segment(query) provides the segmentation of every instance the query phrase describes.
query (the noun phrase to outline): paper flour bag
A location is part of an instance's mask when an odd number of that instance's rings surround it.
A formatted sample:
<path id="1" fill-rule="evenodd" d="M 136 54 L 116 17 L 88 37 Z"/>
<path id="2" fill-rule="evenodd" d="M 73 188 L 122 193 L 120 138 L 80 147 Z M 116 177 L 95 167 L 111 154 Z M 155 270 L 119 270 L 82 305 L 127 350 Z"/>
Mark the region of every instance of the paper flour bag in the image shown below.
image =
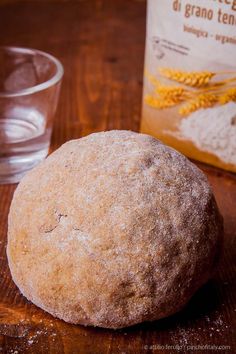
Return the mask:
<path id="1" fill-rule="evenodd" d="M 155 136 L 190 157 L 228 170 L 236 172 L 236 0 L 148 0 L 146 47 L 144 79 L 143 105 L 141 131 Z"/>

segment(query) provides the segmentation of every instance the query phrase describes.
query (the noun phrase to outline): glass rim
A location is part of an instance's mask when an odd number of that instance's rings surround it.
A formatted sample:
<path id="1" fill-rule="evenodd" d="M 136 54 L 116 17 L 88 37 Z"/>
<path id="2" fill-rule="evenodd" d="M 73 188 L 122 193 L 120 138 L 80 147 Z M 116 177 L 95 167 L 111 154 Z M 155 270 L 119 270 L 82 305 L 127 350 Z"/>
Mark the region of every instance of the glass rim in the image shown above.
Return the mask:
<path id="1" fill-rule="evenodd" d="M 64 73 L 64 69 L 62 64 L 61 63 L 57 58 L 50 54 L 40 50 L 36 49 L 23 47 L 13 46 L 0 46 L 0 51 L 3 50 L 11 50 L 14 52 L 31 54 L 36 53 L 42 56 L 47 58 L 47 59 L 55 64 L 56 68 L 56 73 L 49 79 L 39 84 L 25 88 L 25 89 L 13 91 L 5 92 L 1 92 L 0 90 L 0 97 L 14 97 L 28 95 L 42 91 L 58 83 L 61 79 Z"/>

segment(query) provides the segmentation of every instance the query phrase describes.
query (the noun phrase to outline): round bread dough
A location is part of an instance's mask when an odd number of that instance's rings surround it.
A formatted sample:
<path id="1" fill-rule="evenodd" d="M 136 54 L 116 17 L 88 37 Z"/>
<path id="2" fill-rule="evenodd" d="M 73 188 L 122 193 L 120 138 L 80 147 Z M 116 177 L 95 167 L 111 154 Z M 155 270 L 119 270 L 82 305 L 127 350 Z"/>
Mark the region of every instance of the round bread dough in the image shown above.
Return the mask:
<path id="1" fill-rule="evenodd" d="M 182 309 L 196 290 L 209 279 L 218 261 L 223 235 L 222 218 L 219 213 L 212 191 L 203 173 L 181 154 L 150 136 L 127 131 L 109 131 L 93 134 L 83 138 L 67 142 L 24 177 L 17 188 L 10 208 L 7 252 L 10 269 L 14 281 L 24 296 L 42 309 L 59 318 L 71 323 L 112 328 L 119 328 L 133 325 L 145 321 L 156 320 L 170 315 Z"/>

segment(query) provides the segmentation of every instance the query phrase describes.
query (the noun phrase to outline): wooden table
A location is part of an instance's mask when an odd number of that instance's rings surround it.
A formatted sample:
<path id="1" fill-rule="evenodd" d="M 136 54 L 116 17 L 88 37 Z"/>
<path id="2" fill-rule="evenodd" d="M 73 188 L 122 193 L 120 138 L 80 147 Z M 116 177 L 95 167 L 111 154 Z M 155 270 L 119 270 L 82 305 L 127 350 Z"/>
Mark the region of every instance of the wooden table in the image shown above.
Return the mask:
<path id="1" fill-rule="evenodd" d="M 138 130 L 139 126 L 142 86 L 142 77 L 145 35 L 145 1 L 123 0 L 19 1 L 0 0 L 0 45 L 15 45 L 33 47 L 47 51 L 60 58 L 65 67 L 65 74 L 52 142 L 52 149 L 56 148 L 68 139 L 77 138 L 95 131 L 110 129 L 129 129 Z M 5 252 L 7 229 L 7 216 L 15 185 L 0 186 L 0 353 L 84 353 L 178 353 L 177 348 L 182 353 L 211 353 L 215 352 L 232 353 L 236 351 L 235 319 L 236 311 L 235 295 L 236 233 L 236 176 L 207 166 L 199 165 L 207 174 L 215 192 L 216 198 L 225 220 L 225 247 L 224 256 L 217 275 L 196 294 L 184 311 L 170 318 L 148 324 L 143 324 L 130 328 L 116 331 L 70 325 L 54 318 L 30 303 L 21 295 L 11 280 Z M 210 346 L 226 346 L 218 350 L 211 350 Z"/>

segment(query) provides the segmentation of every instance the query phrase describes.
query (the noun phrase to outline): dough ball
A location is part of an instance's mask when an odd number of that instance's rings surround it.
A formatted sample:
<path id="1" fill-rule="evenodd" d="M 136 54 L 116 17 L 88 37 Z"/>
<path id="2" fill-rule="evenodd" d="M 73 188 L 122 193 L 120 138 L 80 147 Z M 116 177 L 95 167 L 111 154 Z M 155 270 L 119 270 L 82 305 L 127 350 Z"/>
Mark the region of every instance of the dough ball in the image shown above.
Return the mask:
<path id="1" fill-rule="evenodd" d="M 54 316 L 71 323 L 112 328 L 120 328 L 133 325 L 144 321 L 152 321 L 171 315 L 183 308 L 197 289 L 209 279 L 218 261 L 222 238 L 222 221 L 211 189 L 204 174 L 180 153 L 149 136 L 128 131 L 110 131 L 93 134 L 80 139 L 67 142 L 24 177 L 17 188 L 10 208 L 7 252 L 10 269 L 14 281 L 24 296 L 38 306 Z"/>

